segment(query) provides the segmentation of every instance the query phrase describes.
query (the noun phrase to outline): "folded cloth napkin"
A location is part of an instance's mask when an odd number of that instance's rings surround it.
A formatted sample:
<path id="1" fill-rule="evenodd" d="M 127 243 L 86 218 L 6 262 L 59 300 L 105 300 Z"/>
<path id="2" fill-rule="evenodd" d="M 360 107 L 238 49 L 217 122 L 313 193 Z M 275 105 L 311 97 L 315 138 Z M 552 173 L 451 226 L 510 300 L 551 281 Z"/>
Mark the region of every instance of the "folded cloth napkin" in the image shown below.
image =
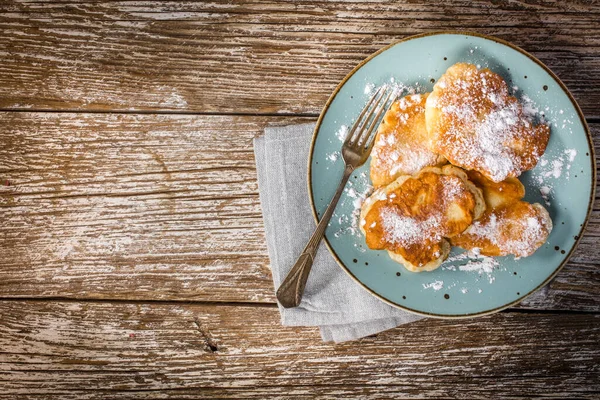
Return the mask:
<path id="1" fill-rule="evenodd" d="M 307 163 L 311 138 L 315 123 L 290 126 L 266 128 L 264 136 L 254 139 L 254 148 L 258 174 L 259 192 L 266 232 L 267 244 L 275 289 L 279 287 L 305 246 L 316 226 L 310 209 L 307 185 Z M 399 325 L 419 320 L 423 317 L 391 307 L 370 294 L 351 279 L 338 265 L 323 243 L 316 255 L 300 306 L 289 310 L 279 305 L 283 326 L 319 326 L 323 341 L 341 342 L 356 339 L 390 329 Z"/>

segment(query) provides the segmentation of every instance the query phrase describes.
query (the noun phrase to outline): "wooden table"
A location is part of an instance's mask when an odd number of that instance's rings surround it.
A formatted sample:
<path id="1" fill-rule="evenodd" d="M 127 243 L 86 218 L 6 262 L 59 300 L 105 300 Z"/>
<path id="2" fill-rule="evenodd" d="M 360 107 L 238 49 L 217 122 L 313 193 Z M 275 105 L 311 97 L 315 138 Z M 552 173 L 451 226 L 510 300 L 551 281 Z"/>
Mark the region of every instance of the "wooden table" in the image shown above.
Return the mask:
<path id="1" fill-rule="evenodd" d="M 597 1 L 434 2 L 414 0 L 407 3 L 294 2 L 66 1 L 3 1 L 0 10 L 0 398 L 68 399 L 269 398 L 507 397 L 512 396 L 600 397 L 600 201 L 596 200 L 588 229 L 572 259 L 549 286 L 516 307 L 492 316 L 464 321 L 425 320 L 341 346 L 322 343 L 316 328 L 282 328 L 274 298 L 257 187 L 252 141 L 267 126 L 314 121 L 332 90 L 352 67 L 382 46 L 409 35 L 441 29 L 461 29 L 495 35 L 519 45 L 546 63 L 567 85 L 583 109 L 597 144 L 600 133 L 600 7 Z"/>

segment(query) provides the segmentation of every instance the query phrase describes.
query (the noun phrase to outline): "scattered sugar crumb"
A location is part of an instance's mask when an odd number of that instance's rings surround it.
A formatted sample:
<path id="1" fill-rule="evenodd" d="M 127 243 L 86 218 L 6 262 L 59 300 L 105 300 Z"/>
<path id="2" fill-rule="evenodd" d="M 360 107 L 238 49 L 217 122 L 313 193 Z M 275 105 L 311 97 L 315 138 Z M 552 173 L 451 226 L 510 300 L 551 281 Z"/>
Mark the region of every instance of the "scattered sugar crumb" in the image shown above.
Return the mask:
<path id="1" fill-rule="evenodd" d="M 552 168 L 544 173 L 544 177 L 549 177 L 551 176 L 555 178 L 560 178 L 562 174 L 562 169 L 564 165 L 562 158 L 560 158 L 551 161 L 551 166 Z"/>
<path id="2" fill-rule="evenodd" d="M 551 155 L 545 154 L 540 160 L 537 167 L 532 172 L 533 181 L 538 184 L 540 188 L 543 186 L 547 186 L 551 188 L 549 181 L 549 179 L 557 179 L 562 177 L 564 172 L 566 180 L 570 180 L 570 169 L 577 155 L 577 149 L 565 149 L 563 152 L 557 155 Z"/>
<path id="3" fill-rule="evenodd" d="M 345 141 L 349 131 L 349 127 L 345 125 L 341 125 L 337 132 L 336 131 L 336 136 L 341 142 Z"/>
<path id="4" fill-rule="evenodd" d="M 339 156 L 339 152 L 333 152 L 327 156 L 327 159 L 332 162 L 334 162 L 338 160 Z"/>
<path id="5" fill-rule="evenodd" d="M 539 189 L 540 192 L 542 197 L 544 200 L 546 205 L 549 206 L 551 205 L 550 200 L 549 202 L 550 196 L 550 194 L 552 189 L 548 186 L 541 186 Z"/>
<path id="6" fill-rule="evenodd" d="M 479 273 L 480 275 L 484 273 L 491 274 L 494 270 L 499 264 L 497 260 L 492 257 L 483 256 L 479 256 L 474 260 L 470 260 L 467 264 L 458 266 L 460 271 L 474 271 Z"/>
<path id="7" fill-rule="evenodd" d="M 359 225 L 364 226 L 366 222 L 360 219 L 360 211 L 362 204 L 367 197 L 372 193 L 373 189 L 368 180 L 367 174 L 364 171 L 356 176 L 359 178 L 348 183 L 344 191 L 346 195 L 341 198 L 342 206 L 337 209 L 349 208 L 353 211 L 349 213 L 340 215 L 334 214 L 339 220 L 338 228 L 333 235 L 337 238 L 343 235 L 347 235 L 356 236 L 360 235 Z"/>
<path id="8" fill-rule="evenodd" d="M 454 271 L 458 270 L 468 272 L 476 272 L 481 276 L 485 275 L 491 285 L 495 280 L 493 273 L 497 268 L 498 270 L 500 264 L 495 258 L 481 255 L 479 248 L 475 248 L 471 251 L 467 251 L 457 255 L 449 257 L 442 265 L 442 269 Z M 459 265 L 449 265 L 446 263 L 450 263 L 460 261 L 464 261 L 468 260 L 467 264 Z"/>
<path id="9" fill-rule="evenodd" d="M 566 149 L 564 152 L 568 157 L 570 163 L 572 163 L 577 155 L 577 150 L 575 149 Z"/>
<path id="10" fill-rule="evenodd" d="M 544 113 L 540 111 L 536 104 L 531 98 L 524 94 L 520 98 L 523 108 L 523 112 L 527 118 L 534 119 L 538 115 L 544 116 Z M 539 122 L 545 122 L 545 118 L 539 118 L 542 120 Z"/>
<path id="11" fill-rule="evenodd" d="M 375 87 L 376 86 L 372 83 L 367 83 L 365 86 L 364 90 L 364 94 L 366 95 L 370 95 L 373 91 Z"/>
<path id="12" fill-rule="evenodd" d="M 437 280 L 428 284 L 423 284 L 423 288 L 425 289 L 429 289 L 430 288 L 436 291 L 437 291 L 441 290 L 444 286 L 444 282 L 442 281 Z"/>
<path id="13" fill-rule="evenodd" d="M 356 243 L 355 242 L 353 246 L 361 253 L 365 253 L 367 251 L 361 246 L 360 246 Z"/>
<path id="14" fill-rule="evenodd" d="M 468 289 L 463 287 L 463 288 L 460 289 L 463 294 L 464 294 L 468 293 Z"/>

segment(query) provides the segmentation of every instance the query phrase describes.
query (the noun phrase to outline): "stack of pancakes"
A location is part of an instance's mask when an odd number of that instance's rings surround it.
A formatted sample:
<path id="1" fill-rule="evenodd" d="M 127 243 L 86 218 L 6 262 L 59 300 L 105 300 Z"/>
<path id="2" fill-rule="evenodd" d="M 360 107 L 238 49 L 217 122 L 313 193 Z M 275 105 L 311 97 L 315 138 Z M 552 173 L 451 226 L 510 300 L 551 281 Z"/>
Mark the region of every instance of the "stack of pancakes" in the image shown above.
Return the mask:
<path id="1" fill-rule="evenodd" d="M 540 204 L 530 204 L 524 201 L 525 189 L 517 177 L 524 171 L 534 168 L 545 150 L 549 139 L 549 126 L 535 123 L 515 97 L 509 94 L 506 82 L 498 75 L 487 69 L 480 69 L 468 63 L 458 63 L 449 68 L 436 83 L 431 93 L 405 96 L 392 104 L 379 127 L 371 157 L 371 179 L 376 191 L 362 204 L 360 226 L 370 248 L 388 251 L 390 257 L 413 272 L 430 271 L 438 267 L 448 256 L 452 245 L 490 256 L 512 255 L 522 257 L 531 255 L 545 242 L 552 228 L 552 222 L 548 213 Z"/>

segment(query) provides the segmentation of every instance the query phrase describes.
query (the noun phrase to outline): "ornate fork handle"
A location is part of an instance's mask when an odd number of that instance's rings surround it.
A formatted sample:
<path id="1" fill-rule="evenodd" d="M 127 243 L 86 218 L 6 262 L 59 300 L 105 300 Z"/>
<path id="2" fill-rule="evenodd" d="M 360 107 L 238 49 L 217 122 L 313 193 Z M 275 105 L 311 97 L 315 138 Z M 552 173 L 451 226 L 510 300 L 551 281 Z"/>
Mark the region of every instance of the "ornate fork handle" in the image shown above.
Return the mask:
<path id="1" fill-rule="evenodd" d="M 313 264 L 314 258 L 323 236 L 345 186 L 350 176 L 354 169 L 351 165 L 346 164 L 342 178 L 333 198 L 319 222 L 311 238 L 296 262 L 277 291 L 276 296 L 282 306 L 286 308 L 296 307 L 300 304 L 306 283 Z"/>

